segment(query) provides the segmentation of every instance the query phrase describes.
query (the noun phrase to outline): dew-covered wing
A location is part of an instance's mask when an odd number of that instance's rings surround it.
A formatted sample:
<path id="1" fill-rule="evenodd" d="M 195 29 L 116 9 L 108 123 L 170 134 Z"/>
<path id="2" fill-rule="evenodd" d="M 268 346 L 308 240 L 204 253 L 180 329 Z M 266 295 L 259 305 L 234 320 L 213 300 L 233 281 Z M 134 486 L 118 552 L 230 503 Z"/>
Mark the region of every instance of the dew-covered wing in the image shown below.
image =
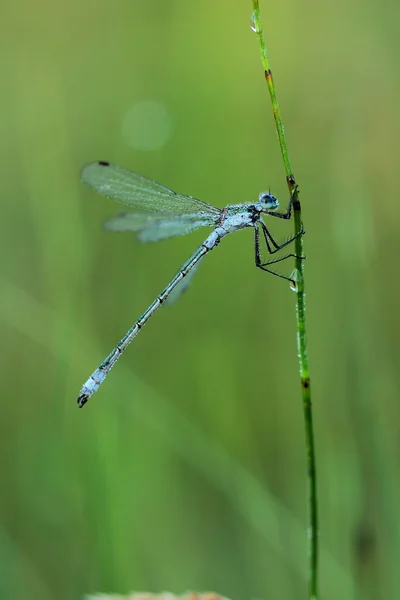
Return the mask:
<path id="1" fill-rule="evenodd" d="M 159 211 L 165 213 L 199 213 L 217 216 L 220 210 L 207 203 L 189 196 L 182 195 L 125 168 L 105 162 L 95 162 L 87 165 L 82 169 L 81 178 L 86 184 L 105 197 L 116 200 L 136 209 L 150 211 Z"/>
<path id="2" fill-rule="evenodd" d="M 143 242 L 155 242 L 164 239 L 187 234 L 203 226 L 215 226 L 215 216 L 211 216 L 204 214 L 187 214 L 157 213 L 125 211 L 118 214 L 106 221 L 104 225 L 105 229 L 112 231 L 132 231 L 139 232 L 137 238 Z"/>

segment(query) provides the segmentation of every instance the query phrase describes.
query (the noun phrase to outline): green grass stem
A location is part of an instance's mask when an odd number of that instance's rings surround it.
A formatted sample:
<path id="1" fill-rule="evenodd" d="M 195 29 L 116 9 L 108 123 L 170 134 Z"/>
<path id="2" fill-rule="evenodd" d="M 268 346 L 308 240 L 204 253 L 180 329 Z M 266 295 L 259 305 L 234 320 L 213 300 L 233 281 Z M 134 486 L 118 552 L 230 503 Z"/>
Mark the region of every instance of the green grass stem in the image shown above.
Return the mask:
<path id="1" fill-rule="evenodd" d="M 310 382 L 307 348 L 304 273 L 304 262 L 301 258 L 303 254 L 303 236 L 299 235 L 295 240 L 296 306 L 297 334 L 297 342 L 300 372 L 305 427 L 308 489 L 308 566 L 309 596 L 310 600 L 317 600 L 318 550 L 318 523 L 317 500 L 316 469 Z M 259 43 L 262 63 L 269 92 L 283 161 L 286 174 L 286 179 L 289 190 L 293 197 L 294 233 L 298 234 L 302 229 L 301 205 L 300 203 L 298 189 L 291 165 L 280 110 L 264 37 L 258 0 L 253 0 L 252 28 L 256 32 Z"/>

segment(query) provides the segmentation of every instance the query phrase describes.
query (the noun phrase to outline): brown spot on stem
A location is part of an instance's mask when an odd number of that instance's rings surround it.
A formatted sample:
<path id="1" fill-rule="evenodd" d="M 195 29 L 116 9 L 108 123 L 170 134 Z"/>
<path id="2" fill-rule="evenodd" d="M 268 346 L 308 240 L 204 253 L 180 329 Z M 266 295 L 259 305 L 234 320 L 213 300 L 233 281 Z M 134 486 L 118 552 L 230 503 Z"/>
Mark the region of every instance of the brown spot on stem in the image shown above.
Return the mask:
<path id="1" fill-rule="evenodd" d="M 106 167 L 110 166 L 110 163 L 105 161 L 100 161 L 97 163 L 101 166 L 108 166 Z"/>
<path id="2" fill-rule="evenodd" d="M 299 211 L 301 207 L 300 202 L 298 198 L 296 198 L 293 200 L 293 204 L 292 204 L 294 211 Z"/>
<path id="3" fill-rule="evenodd" d="M 291 174 L 287 176 L 287 181 L 288 185 L 294 188 L 296 184 L 296 183 L 295 179 L 294 174 L 291 173 Z"/>

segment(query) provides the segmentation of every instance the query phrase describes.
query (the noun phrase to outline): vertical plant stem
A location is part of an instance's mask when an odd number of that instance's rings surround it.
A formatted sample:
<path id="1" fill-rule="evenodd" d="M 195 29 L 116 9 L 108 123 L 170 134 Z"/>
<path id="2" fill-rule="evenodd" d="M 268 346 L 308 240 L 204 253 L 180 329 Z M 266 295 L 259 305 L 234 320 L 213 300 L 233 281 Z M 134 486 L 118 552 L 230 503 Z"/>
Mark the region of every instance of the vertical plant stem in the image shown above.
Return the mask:
<path id="1" fill-rule="evenodd" d="M 308 492 L 308 568 L 309 596 L 310 600 L 317 600 L 318 550 L 318 524 L 317 501 L 316 468 L 310 382 L 307 351 L 305 299 L 304 282 L 304 261 L 300 258 L 303 254 L 303 236 L 299 235 L 295 241 L 295 249 L 296 257 L 295 261 L 297 341 L 305 426 L 307 470 Z M 258 38 L 262 62 L 269 91 L 283 161 L 286 173 L 286 179 L 289 191 L 293 196 L 294 229 L 296 234 L 302 230 L 301 208 L 295 178 L 292 170 L 274 82 L 270 66 L 263 32 L 258 0 L 253 0 L 253 6 L 252 27 L 256 33 Z"/>

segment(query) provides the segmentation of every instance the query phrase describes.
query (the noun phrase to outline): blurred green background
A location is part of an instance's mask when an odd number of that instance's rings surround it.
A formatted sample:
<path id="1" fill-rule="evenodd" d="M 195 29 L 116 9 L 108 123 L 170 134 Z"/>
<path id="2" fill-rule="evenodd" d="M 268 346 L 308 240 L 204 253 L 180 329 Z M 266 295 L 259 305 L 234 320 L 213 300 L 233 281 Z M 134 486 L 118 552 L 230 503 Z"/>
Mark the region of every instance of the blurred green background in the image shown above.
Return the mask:
<path id="1" fill-rule="evenodd" d="M 3 6 L 1 26 L 1 290 L 0 295 L 1 375 L 1 465 L 0 598 L 71 599 L 93 592 L 214 590 L 233 598 L 306 598 L 306 497 L 304 436 L 295 333 L 294 296 L 286 283 L 255 269 L 251 231 L 230 237 L 204 261 L 191 290 L 175 306 L 162 308 L 129 349 L 101 389 L 82 411 L 75 400 L 83 382 L 209 232 L 205 231 L 144 247 L 132 235 L 103 232 L 101 222 L 122 208 L 85 188 L 78 179 L 81 166 L 96 159 L 112 161 L 219 206 L 255 200 L 269 185 L 285 206 L 288 195 L 256 38 L 250 29 L 251 0 L 187 2 L 183 0 L 58 2 L 18 0 Z M 309 347 L 316 434 L 321 533 L 321 596 L 326 600 L 398 598 L 400 589 L 399 460 L 399 292 L 398 111 L 399 4 L 374 1 L 325 2 L 261 2 L 265 31 L 295 174 L 301 188 L 305 229 Z M 270 223 L 277 238 L 291 233 L 290 224 Z M 290 260 L 280 270 L 290 274 Z"/>

